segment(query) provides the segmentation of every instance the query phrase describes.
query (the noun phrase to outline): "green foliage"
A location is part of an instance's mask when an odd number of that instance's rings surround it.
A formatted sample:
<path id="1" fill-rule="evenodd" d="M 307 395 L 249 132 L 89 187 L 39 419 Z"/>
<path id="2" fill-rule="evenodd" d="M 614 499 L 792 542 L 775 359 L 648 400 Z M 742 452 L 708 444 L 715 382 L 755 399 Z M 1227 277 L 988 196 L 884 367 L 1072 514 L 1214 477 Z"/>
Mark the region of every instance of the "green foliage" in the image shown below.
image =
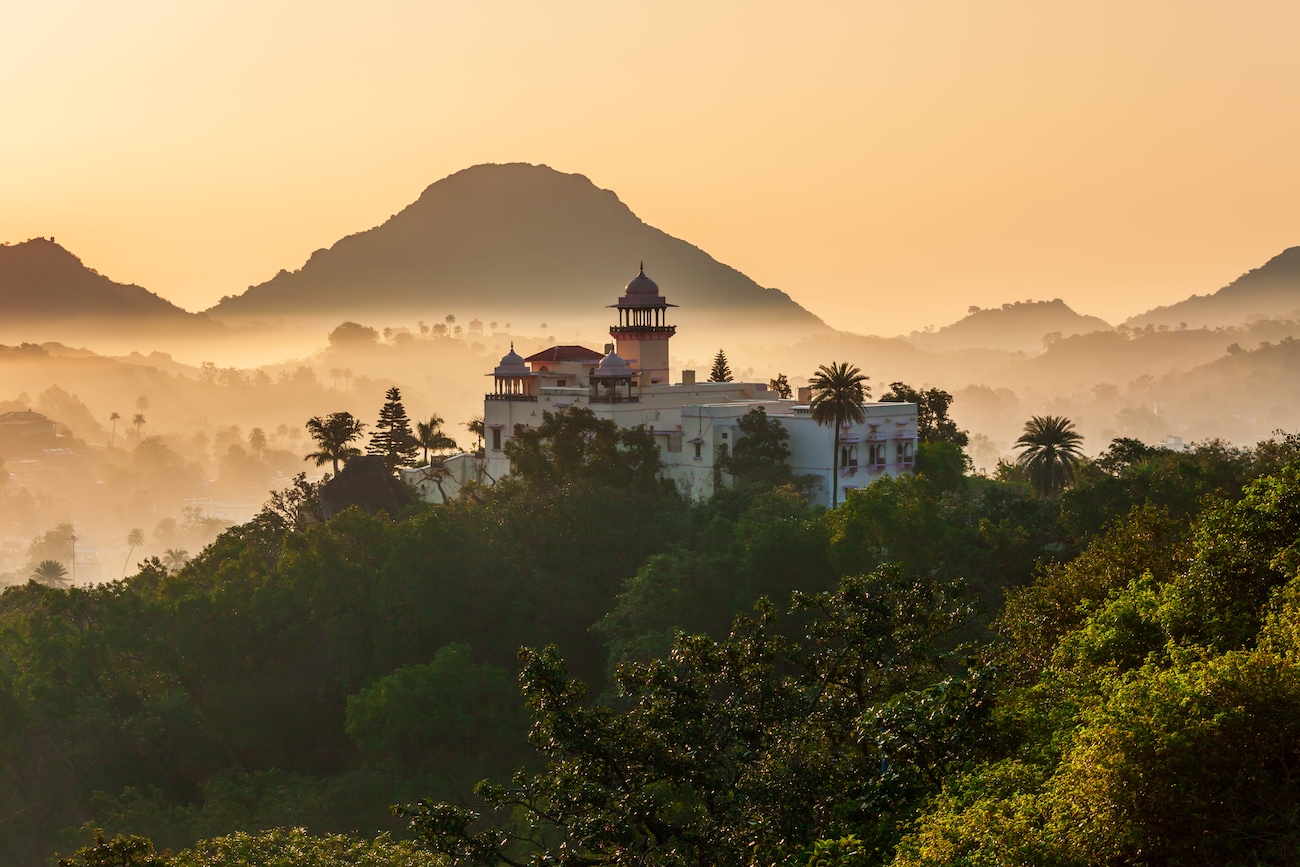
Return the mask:
<path id="1" fill-rule="evenodd" d="M 420 448 L 401 400 L 400 390 L 395 386 L 388 389 L 385 395 L 386 400 L 375 424 L 367 450 L 368 454 L 381 456 L 389 470 L 395 470 L 400 467 L 414 465 Z"/>
<path id="2" fill-rule="evenodd" d="M 347 700 L 345 729 L 370 761 L 396 760 L 404 766 L 426 770 L 432 767 L 466 763 L 481 764 L 481 757 L 505 743 L 522 741 L 524 728 L 517 687 L 509 673 L 501 668 L 473 663 L 468 645 L 452 644 L 438 650 L 430 664 L 399 668 Z"/>
<path id="3" fill-rule="evenodd" d="M 709 382 L 731 382 L 734 378 L 724 351 L 720 349 L 715 357 L 709 377 Z"/>
<path id="4" fill-rule="evenodd" d="M 697 532 L 669 549 L 650 557 L 624 586 L 611 611 L 592 628 L 608 644 L 610 665 L 629 660 L 644 661 L 666 654 L 677 630 L 724 636 L 734 617 L 747 611 L 758 597 L 785 598 L 796 589 L 819 590 L 832 586 L 836 579 L 827 556 L 826 521 L 795 488 L 789 486 L 770 490 L 729 491 L 711 501 L 692 507 L 690 524 Z"/>
<path id="5" fill-rule="evenodd" d="M 928 477 L 940 490 L 949 491 L 956 490 L 964 484 L 966 474 L 971 468 L 971 460 L 957 443 L 942 440 L 920 441 L 917 447 L 914 472 Z"/>
<path id="6" fill-rule="evenodd" d="M 1016 461 L 1027 470 L 1031 482 L 1040 493 L 1046 496 L 1063 489 L 1073 483 L 1075 470 L 1081 458 L 1082 436 L 1075 431 L 1072 421 L 1063 417 L 1051 416 L 1033 416 L 1025 425 L 1024 433 L 1016 442 L 1016 447 L 1024 450 Z"/>
<path id="7" fill-rule="evenodd" d="M 514 437 L 505 444 L 504 450 L 511 463 L 514 474 L 532 484 L 594 483 L 604 485 L 646 488 L 657 485 L 661 461 L 652 435 L 642 427 L 628 429 L 619 427 L 613 420 L 597 418 L 588 407 L 574 407 L 555 412 L 545 411 L 540 425 L 533 429 L 517 426 Z"/>
<path id="8" fill-rule="evenodd" d="M 787 376 L 783 373 L 778 373 L 776 377 L 769 381 L 769 389 L 775 393 L 778 398 L 785 399 L 791 398 L 793 394 L 793 390 L 790 384 Z"/>
<path id="9" fill-rule="evenodd" d="M 334 474 L 338 475 L 340 462 L 361 454 L 360 450 L 350 444 L 360 437 L 365 425 L 347 412 L 335 412 L 324 418 L 314 417 L 308 420 L 305 425 L 307 431 L 318 447 L 318 451 L 306 455 L 304 460 L 314 461 L 317 466 L 332 463 Z"/>
<path id="10" fill-rule="evenodd" d="M 918 440 L 922 443 L 947 443 L 963 450 L 969 443 L 969 434 L 958 427 L 948 414 L 953 398 L 951 394 L 938 388 L 923 389 L 919 390 L 901 382 L 892 382 L 888 392 L 879 399 L 883 402 L 907 402 L 917 405 Z"/>
<path id="11" fill-rule="evenodd" d="M 723 458 L 720 463 L 724 471 L 745 481 L 753 483 L 784 484 L 793 481 L 793 475 L 787 463 L 790 456 L 789 433 L 779 420 L 768 417 L 762 406 L 748 412 L 737 421 L 738 436 L 730 453 Z"/>
<path id="12" fill-rule="evenodd" d="M 1026 484 L 974 476 L 952 487 L 923 472 L 854 490 L 840 510 L 812 508 L 794 486 L 740 485 L 691 504 L 658 480 L 657 452 L 639 431 L 626 440 L 588 416 L 565 414 L 521 435 L 527 472 L 439 508 L 417 508 L 395 519 L 350 511 L 320 522 L 312 487 L 301 480 L 248 523 L 228 530 L 175 574 L 156 559 L 126 580 L 89 589 L 18 585 L 0 595 L 0 862 L 34 867 L 106 830 L 76 861 L 210 864 L 526 862 L 535 854 L 572 864 L 887 864 L 1286 863 L 1295 854 L 1300 695 L 1300 472 L 1288 437 L 1246 452 L 1208 443 L 1177 454 L 1121 441 L 1078 470 L 1075 486 L 1058 497 L 1039 497 Z M 407 810 L 420 844 L 328 836 L 348 828 L 370 836 L 398 826 L 387 805 L 429 799 Z M 528 758 L 510 675 L 525 644 L 523 685 L 541 758 Z M 504 781 L 522 763 L 510 784 L 483 786 L 473 807 L 442 804 L 481 776 Z M 780 618 L 766 601 L 748 617 L 754 599 L 794 596 L 794 611 Z"/>
<path id="13" fill-rule="evenodd" d="M 931 684 L 947 659 L 935 642 L 963 618 L 966 610 L 940 586 L 885 568 L 872 575 L 844 579 L 835 591 L 796 597 L 796 610 L 809 620 L 803 641 L 796 645 L 777 634 L 772 606 L 761 603 L 755 616 L 739 618 L 725 641 L 680 634 L 665 659 L 620 666 L 615 678 L 625 712 L 584 702 L 585 685 L 569 677 L 563 659 L 553 647 L 524 653 L 523 691 L 535 720 L 530 741 L 551 760 L 545 772 L 530 777 L 518 774 L 510 787 L 480 785 L 478 795 L 502 818 L 513 814 L 514 824 L 477 828 L 477 814 L 452 805 L 419 803 L 403 811 L 431 849 L 468 863 L 519 863 L 531 855 L 576 863 L 717 864 L 778 863 L 842 826 L 838 805 L 851 800 L 863 777 L 880 764 L 876 752 L 853 736 L 855 721 L 865 710 L 902 691 Z"/>

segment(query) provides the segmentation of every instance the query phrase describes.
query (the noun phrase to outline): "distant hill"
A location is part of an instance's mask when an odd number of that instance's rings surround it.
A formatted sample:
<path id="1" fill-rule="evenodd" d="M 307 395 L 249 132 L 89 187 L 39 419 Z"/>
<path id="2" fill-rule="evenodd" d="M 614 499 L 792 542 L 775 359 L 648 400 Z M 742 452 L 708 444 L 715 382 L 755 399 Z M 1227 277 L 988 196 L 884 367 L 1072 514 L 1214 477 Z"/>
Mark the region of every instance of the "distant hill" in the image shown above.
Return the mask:
<path id="1" fill-rule="evenodd" d="M 52 240 L 38 238 L 11 245 L 0 245 L 0 339 L 31 341 L 54 338 L 59 340 L 82 339 L 107 332 L 120 339 L 162 333 L 210 334 L 219 327 L 204 315 L 191 313 L 139 286 L 118 283 L 85 266 L 79 258 Z"/>
<path id="2" fill-rule="evenodd" d="M 826 326 L 780 290 L 765 288 L 696 247 L 644 223 L 611 191 L 598 188 L 586 177 L 528 163 L 474 166 L 432 184 L 416 201 L 378 227 L 343 238 L 328 249 L 317 250 L 298 271 L 285 271 L 235 297 L 225 298 L 208 313 L 225 322 L 361 319 L 373 323 L 377 314 L 438 321 L 447 313 L 521 323 L 535 319 L 559 326 L 580 317 L 603 316 L 642 263 L 667 300 L 681 306 L 676 322 L 700 316 L 722 318 L 739 328 L 767 326 L 803 333 Z"/>
<path id="3" fill-rule="evenodd" d="M 1082 315 L 1074 311 L 1060 299 L 1049 301 L 1031 301 L 1008 303 L 999 307 L 983 309 L 975 308 L 964 318 L 935 332 L 915 333 L 908 338 L 915 346 L 934 351 L 946 351 L 964 349 L 998 349 L 1010 351 L 1041 352 L 1044 348 L 1043 338 L 1051 333 L 1066 336 L 1111 330 L 1112 326 L 1097 317 Z"/>
<path id="4" fill-rule="evenodd" d="M 0 320 L 17 321 L 41 321 L 107 317 L 114 319 L 189 321 L 200 317 L 176 306 L 142 287 L 117 283 L 84 265 L 80 259 L 52 240 L 36 238 L 17 244 L 0 246 Z"/>
<path id="5" fill-rule="evenodd" d="M 1128 320 L 1127 325 L 1138 328 L 1150 325 L 1177 327 L 1184 323 L 1190 328 L 1238 325 L 1253 318 L 1268 318 L 1287 317 L 1300 313 L 1300 246 L 1287 249 L 1260 267 L 1247 272 L 1228 285 L 1209 295 L 1191 297 L 1175 304 L 1154 309 Z"/>

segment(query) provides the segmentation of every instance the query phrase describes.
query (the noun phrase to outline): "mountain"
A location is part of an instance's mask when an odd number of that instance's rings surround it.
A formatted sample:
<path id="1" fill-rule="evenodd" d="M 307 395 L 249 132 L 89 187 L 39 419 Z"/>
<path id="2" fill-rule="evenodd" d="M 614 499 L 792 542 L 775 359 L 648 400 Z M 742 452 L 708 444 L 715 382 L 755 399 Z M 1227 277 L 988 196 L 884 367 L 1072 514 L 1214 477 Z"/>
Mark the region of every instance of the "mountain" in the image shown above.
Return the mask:
<path id="1" fill-rule="evenodd" d="M 1011 351 L 1038 352 L 1044 350 L 1044 338 L 1049 335 L 1069 336 L 1111 330 L 1112 326 L 1097 317 L 1082 315 L 1074 311 L 1060 299 L 1049 301 L 1031 301 L 1008 303 L 999 307 L 983 309 L 973 307 L 966 317 L 935 332 L 915 332 L 908 339 L 916 346 L 935 351 L 944 351 L 964 349 L 999 349 Z"/>
<path id="2" fill-rule="evenodd" d="M 450 312 L 465 320 L 471 317 L 566 324 L 578 318 L 603 316 L 642 263 L 670 302 L 681 306 L 675 321 L 701 316 L 743 328 L 768 326 L 805 333 L 826 326 L 780 290 L 765 288 L 694 246 L 644 223 L 612 191 L 600 189 L 582 175 L 563 173 L 541 165 L 517 164 L 479 164 L 431 184 L 415 202 L 376 228 L 345 237 L 328 249 L 317 250 L 298 271 L 285 271 L 235 297 L 225 298 L 208 313 L 225 322 L 322 320 L 335 323 L 347 317 L 373 323 L 377 315 L 438 320 Z"/>
<path id="3" fill-rule="evenodd" d="M 209 333 L 218 327 L 203 315 L 188 312 L 139 286 L 118 283 L 85 266 L 79 258 L 51 239 L 37 238 L 14 245 L 0 245 L 0 337 L 25 341 L 54 338 L 61 340 L 83 338 L 88 335 L 112 333 L 117 339 L 156 333 Z"/>
<path id="4" fill-rule="evenodd" d="M 1143 327 L 1148 325 L 1177 327 L 1184 323 L 1190 328 L 1238 325 L 1251 319 L 1284 317 L 1292 318 L 1300 314 L 1300 246 L 1287 249 L 1258 268 L 1249 271 L 1213 294 L 1192 297 L 1172 305 L 1155 308 L 1125 322 L 1131 327 Z"/>

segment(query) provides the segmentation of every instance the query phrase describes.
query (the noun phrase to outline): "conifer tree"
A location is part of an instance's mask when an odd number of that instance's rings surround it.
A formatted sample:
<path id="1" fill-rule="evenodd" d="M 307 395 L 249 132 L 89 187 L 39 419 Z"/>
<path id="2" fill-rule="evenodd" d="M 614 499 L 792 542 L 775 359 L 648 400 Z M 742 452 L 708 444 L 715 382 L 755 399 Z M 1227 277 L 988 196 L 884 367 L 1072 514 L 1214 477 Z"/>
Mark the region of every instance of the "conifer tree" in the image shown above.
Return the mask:
<path id="1" fill-rule="evenodd" d="M 720 349 L 714 361 L 709 380 L 711 382 L 731 382 L 734 378 L 730 368 L 724 351 Z"/>
<path id="2" fill-rule="evenodd" d="M 400 389 L 393 387 L 386 392 L 386 401 L 382 408 L 367 450 L 369 454 L 381 456 L 390 471 L 402 466 L 413 466 L 416 462 L 420 447 L 413 434 L 409 419 L 401 402 Z"/>

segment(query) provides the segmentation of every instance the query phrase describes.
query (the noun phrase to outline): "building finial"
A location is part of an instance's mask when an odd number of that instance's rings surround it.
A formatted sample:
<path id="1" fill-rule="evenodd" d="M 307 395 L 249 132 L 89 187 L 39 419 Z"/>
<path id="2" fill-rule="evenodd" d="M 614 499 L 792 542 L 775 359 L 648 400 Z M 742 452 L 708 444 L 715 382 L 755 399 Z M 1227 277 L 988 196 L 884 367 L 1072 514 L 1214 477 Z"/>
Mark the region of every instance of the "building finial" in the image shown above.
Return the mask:
<path id="1" fill-rule="evenodd" d="M 640 271 L 641 275 L 644 275 L 644 263 L 642 260 L 640 263 Z"/>

